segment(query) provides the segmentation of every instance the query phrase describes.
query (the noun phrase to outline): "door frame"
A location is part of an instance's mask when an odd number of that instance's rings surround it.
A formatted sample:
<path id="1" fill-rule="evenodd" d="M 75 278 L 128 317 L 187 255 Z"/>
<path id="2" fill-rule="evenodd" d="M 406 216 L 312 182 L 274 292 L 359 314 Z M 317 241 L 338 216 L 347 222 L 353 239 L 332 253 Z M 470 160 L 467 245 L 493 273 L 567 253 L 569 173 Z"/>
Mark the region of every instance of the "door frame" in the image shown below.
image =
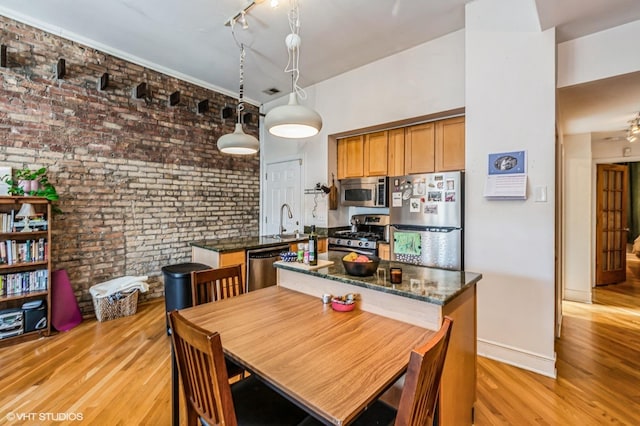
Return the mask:
<path id="1" fill-rule="evenodd" d="M 591 221 L 592 225 L 590 231 L 590 239 L 591 243 L 590 252 L 590 256 L 591 262 L 589 266 L 591 271 L 592 271 L 590 287 L 591 291 L 591 300 L 593 300 L 593 296 L 596 286 L 596 278 L 595 274 L 596 262 L 596 229 L 597 207 L 597 164 L 612 164 L 617 163 L 640 162 L 640 155 L 626 157 L 622 156 L 618 157 L 612 157 L 592 159 L 591 175 L 592 179 L 591 202 Z"/>

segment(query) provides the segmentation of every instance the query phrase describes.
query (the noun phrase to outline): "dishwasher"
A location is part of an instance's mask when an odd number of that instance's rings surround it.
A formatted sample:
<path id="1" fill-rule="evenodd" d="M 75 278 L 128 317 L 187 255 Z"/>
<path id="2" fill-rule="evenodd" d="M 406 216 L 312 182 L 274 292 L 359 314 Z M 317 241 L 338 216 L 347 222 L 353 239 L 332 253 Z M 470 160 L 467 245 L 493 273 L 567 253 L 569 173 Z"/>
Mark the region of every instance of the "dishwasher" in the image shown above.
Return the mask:
<path id="1" fill-rule="evenodd" d="M 280 246 L 273 246 L 259 249 L 247 250 L 246 290 L 251 291 L 277 284 L 277 273 L 276 268 L 272 264 L 279 259 L 280 253 L 289 251 L 289 245 L 282 245 Z"/>

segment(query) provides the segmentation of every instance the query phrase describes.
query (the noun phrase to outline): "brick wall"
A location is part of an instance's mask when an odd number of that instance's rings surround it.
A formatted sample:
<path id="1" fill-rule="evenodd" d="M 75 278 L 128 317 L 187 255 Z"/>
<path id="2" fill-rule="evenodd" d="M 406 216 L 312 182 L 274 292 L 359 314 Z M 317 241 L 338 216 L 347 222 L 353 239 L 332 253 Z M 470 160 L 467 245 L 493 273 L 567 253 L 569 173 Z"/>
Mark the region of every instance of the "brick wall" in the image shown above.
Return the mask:
<path id="1" fill-rule="evenodd" d="M 141 299 L 160 297 L 163 292 L 161 266 L 190 260 L 189 242 L 204 238 L 257 235 L 259 210 L 259 159 L 257 155 L 242 157 L 221 154 L 216 147 L 217 137 L 233 131 L 233 119 L 221 120 L 220 109 L 227 104 L 235 107 L 235 99 L 154 71 L 0 16 L 0 42 L 8 46 L 8 67 L 0 70 L 0 165 L 16 168 L 48 166 L 50 179 L 61 197 L 57 204 L 64 213 L 53 217 L 51 252 L 54 269 L 67 269 L 83 314 L 89 314 L 94 310 L 88 288 L 93 284 L 124 275 L 148 275 L 152 290 Z M 131 90 L 141 82 L 146 82 L 153 92 L 149 101 L 133 99 Z M 59 81 L 55 76 L 55 65 L 59 58 L 66 59 L 66 76 Z M 97 80 L 105 72 L 110 73 L 110 85 L 104 92 L 97 89 Z M 177 90 L 181 92 L 181 104 L 172 107 L 168 105 L 168 95 Z M 209 99 L 210 113 L 196 113 L 196 102 Z M 257 136 L 258 125 L 256 119 L 245 125 L 245 131 Z M 257 118 L 258 108 L 247 104 L 247 111 Z"/>

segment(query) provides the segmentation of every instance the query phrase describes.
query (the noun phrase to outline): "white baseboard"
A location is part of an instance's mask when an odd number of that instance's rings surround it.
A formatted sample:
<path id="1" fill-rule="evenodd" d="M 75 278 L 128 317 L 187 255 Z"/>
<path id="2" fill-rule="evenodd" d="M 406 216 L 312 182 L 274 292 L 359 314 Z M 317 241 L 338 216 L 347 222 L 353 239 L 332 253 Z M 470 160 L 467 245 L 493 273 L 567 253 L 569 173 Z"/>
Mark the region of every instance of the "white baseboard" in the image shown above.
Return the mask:
<path id="1" fill-rule="evenodd" d="M 511 365 L 543 375 L 555 379 L 557 375 L 555 364 L 555 355 L 551 358 L 519 349 L 492 342 L 486 340 L 478 339 L 477 344 L 477 354 L 484 357 Z"/>
<path id="2" fill-rule="evenodd" d="M 565 288 L 563 293 L 563 300 L 592 304 L 592 295 L 591 290 L 587 291 L 581 290 L 574 290 Z"/>

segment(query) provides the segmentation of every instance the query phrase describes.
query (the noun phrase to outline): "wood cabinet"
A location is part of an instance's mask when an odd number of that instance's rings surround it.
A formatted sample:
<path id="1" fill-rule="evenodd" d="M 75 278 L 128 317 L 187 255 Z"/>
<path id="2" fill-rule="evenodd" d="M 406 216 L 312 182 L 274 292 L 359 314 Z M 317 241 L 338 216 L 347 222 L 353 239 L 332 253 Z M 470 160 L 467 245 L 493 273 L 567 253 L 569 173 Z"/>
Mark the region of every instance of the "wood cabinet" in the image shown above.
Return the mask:
<path id="1" fill-rule="evenodd" d="M 328 242 L 328 238 L 326 237 L 319 237 L 318 240 L 318 253 L 322 253 L 327 252 Z M 301 244 L 308 243 L 308 239 L 304 241 L 297 242 L 291 243 L 289 245 L 289 249 L 290 251 L 297 252 L 299 244 Z"/>
<path id="2" fill-rule="evenodd" d="M 393 129 L 388 131 L 388 143 L 387 168 L 388 176 L 400 176 L 405 174 L 405 128 L 400 128 L 398 129 Z"/>
<path id="3" fill-rule="evenodd" d="M 390 258 L 390 245 L 387 243 L 379 243 L 378 246 L 378 256 L 383 260 L 389 260 Z"/>
<path id="4" fill-rule="evenodd" d="M 241 250 L 222 252 L 217 251 L 194 246 L 192 246 L 192 262 L 197 263 L 201 263 L 209 266 L 215 268 L 239 264 L 241 265 L 243 282 L 246 282 L 246 257 L 245 250 Z"/>
<path id="5" fill-rule="evenodd" d="M 338 170 L 338 179 L 358 177 L 364 176 L 364 137 L 360 135 L 337 140 Z"/>
<path id="6" fill-rule="evenodd" d="M 405 133 L 405 174 L 430 173 L 435 171 L 435 126 L 433 122 L 407 127 Z"/>
<path id="7" fill-rule="evenodd" d="M 49 335 L 51 331 L 51 263 L 49 250 L 51 238 L 51 203 L 43 197 L 24 197 L 2 196 L 0 200 L 0 213 L 2 217 L 0 237 L 0 315 L 0 347 L 22 341 Z M 16 216 L 24 204 L 32 205 L 35 213 L 27 223 L 29 231 L 25 231 L 25 219 Z M 25 302 L 43 301 L 44 309 L 25 311 L 21 310 Z M 46 325 L 42 319 L 46 317 Z"/>
<path id="8" fill-rule="evenodd" d="M 463 170 L 465 167 L 465 117 L 457 117 L 440 121 L 435 123 L 436 144 L 435 155 L 435 171 L 452 171 Z"/>
<path id="9" fill-rule="evenodd" d="M 365 135 L 364 146 L 364 176 L 386 176 L 388 169 L 388 131 L 383 131 Z"/>
<path id="10" fill-rule="evenodd" d="M 456 117 L 442 120 L 341 139 L 337 140 L 337 153 L 338 179 L 357 177 L 380 176 L 399 176 L 407 174 L 430 173 L 434 172 L 464 170 L 465 166 L 465 117 Z"/>

